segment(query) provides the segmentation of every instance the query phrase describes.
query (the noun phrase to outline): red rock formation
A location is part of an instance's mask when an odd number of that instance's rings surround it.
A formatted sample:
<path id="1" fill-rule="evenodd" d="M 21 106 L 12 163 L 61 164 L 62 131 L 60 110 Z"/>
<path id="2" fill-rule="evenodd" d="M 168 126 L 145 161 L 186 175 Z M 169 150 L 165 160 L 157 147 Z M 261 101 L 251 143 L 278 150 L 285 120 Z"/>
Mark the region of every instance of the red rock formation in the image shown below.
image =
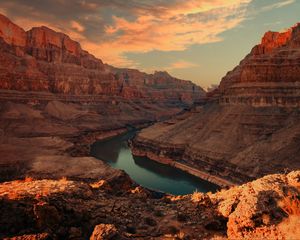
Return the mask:
<path id="1" fill-rule="evenodd" d="M 230 182 L 239 183 L 271 173 L 283 172 L 287 169 L 300 169 L 300 154 L 299 150 L 300 138 L 300 117 L 299 113 L 300 97 L 300 23 L 284 33 L 276 33 L 268 32 L 264 37 L 261 44 L 253 48 L 250 54 L 232 71 L 225 76 L 218 88 L 206 95 L 210 101 L 204 107 L 200 106 L 164 122 L 158 123 L 141 131 L 132 142 L 132 146 L 134 154 L 148 157 L 159 162 L 171 165 L 205 179 L 221 185 L 230 185 Z"/>
<path id="2" fill-rule="evenodd" d="M 274 32 L 270 31 L 266 33 L 262 39 L 261 44 L 255 47 L 252 51 L 253 54 L 257 55 L 270 53 L 276 49 L 284 46 L 291 40 L 292 34 L 292 29 L 290 29 L 286 32 L 280 32 L 282 33 L 277 32 Z"/>
<path id="3" fill-rule="evenodd" d="M 11 45 L 16 46 L 25 47 L 26 45 L 26 32 L 22 29 L 13 23 L 8 19 L 4 16 L 0 14 L 0 37 L 6 42 Z"/>
<path id="4" fill-rule="evenodd" d="M 88 239 L 92 240 L 105 239 L 259 239 L 297 239 L 300 233 L 299 228 L 300 204 L 299 198 L 300 188 L 300 171 L 283 174 L 270 175 L 244 185 L 215 193 L 204 194 L 199 192 L 184 196 L 173 196 L 167 195 L 160 199 L 154 199 L 151 192 L 141 187 L 137 187 L 132 184 L 126 188 L 103 179 L 102 184 L 90 183 L 83 181 L 72 181 L 65 178 L 60 180 L 40 180 L 28 179 L 8 182 L 0 184 L 0 199 L 1 203 L 0 226 L 0 239 L 14 240 L 37 239 L 41 240 L 50 239 Z"/>
<path id="5" fill-rule="evenodd" d="M 287 31 L 282 33 L 274 32 L 267 32 L 264 36 L 260 44 L 254 47 L 249 55 L 233 70 L 229 72 L 221 81 L 219 88 L 222 94 L 221 103 L 242 104 L 248 104 L 258 106 L 291 106 L 296 107 L 300 106 L 299 86 L 300 78 L 300 24 L 298 24 Z"/>
<path id="6" fill-rule="evenodd" d="M 56 32 L 46 27 L 36 27 L 26 32 L 4 16 L 0 14 L 0 64 L 1 62 L 0 73 L 1 79 L 0 88 L 4 89 L 24 91 L 49 91 L 53 93 L 73 94 L 78 95 L 95 94 L 119 96 L 131 99 L 147 98 L 150 99 L 184 101 L 192 101 L 203 96 L 204 91 L 199 87 L 190 82 L 177 79 L 172 77 L 166 73 L 145 74 L 137 70 L 127 69 L 117 69 L 105 64 L 100 60 L 82 49 L 79 43 L 74 41 L 64 34 Z"/>

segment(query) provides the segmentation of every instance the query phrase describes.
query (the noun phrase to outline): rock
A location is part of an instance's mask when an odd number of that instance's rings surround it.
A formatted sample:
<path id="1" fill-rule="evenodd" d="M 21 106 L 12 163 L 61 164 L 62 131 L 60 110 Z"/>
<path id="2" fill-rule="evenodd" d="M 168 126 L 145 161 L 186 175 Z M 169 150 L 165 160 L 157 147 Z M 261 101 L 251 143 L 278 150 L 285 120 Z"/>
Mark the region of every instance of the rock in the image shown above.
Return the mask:
<path id="1" fill-rule="evenodd" d="M 300 52 L 299 48 L 300 44 L 300 22 L 285 32 L 267 32 L 262 39 L 261 43 L 253 48 L 250 54 L 245 57 L 238 66 L 228 73 L 222 80 L 218 89 L 222 96 L 219 101 L 223 104 L 244 104 L 263 107 L 264 106 L 299 107 L 300 103 L 299 98 L 299 87 L 300 61 L 299 62 Z"/>
<path id="2" fill-rule="evenodd" d="M 74 240 L 78 239 L 78 240 L 82 239 L 82 233 L 80 228 L 72 227 L 71 227 L 69 231 L 69 239 L 73 239 Z"/>
<path id="3" fill-rule="evenodd" d="M 71 104 L 67 104 L 57 101 L 51 101 L 50 103 L 49 101 L 45 109 L 46 113 L 53 117 L 64 120 L 68 120 L 75 119 L 88 113 L 85 111 L 80 110 L 80 105 Z"/>
<path id="4" fill-rule="evenodd" d="M 61 220 L 61 217 L 59 213 L 55 207 L 48 204 L 49 203 L 43 202 L 39 202 L 39 203 L 35 205 L 33 210 L 37 220 L 37 224 L 42 228 L 47 227 L 51 229 L 54 229 L 58 227 Z"/>
<path id="5" fill-rule="evenodd" d="M 105 240 L 112 239 L 118 234 L 117 231 L 116 227 L 112 224 L 100 224 L 96 226 L 95 226 L 94 230 L 90 238 L 90 240 Z"/>
<path id="6" fill-rule="evenodd" d="M 48 233 L 43 233 L 39 234 L 33 234 L 18 236 L 6 238 L 2 239 L 4 240 L 50 240 L 52 239 L 49 235 Z"/>
<path id="7" fill-rule="evenodd" d="M 23 29 L 19 27 L 15 24 L 10 21 L 9 19 L 4 16 L 0 14 L 0 37 L 6 42 L 11 45 L 19 47 L 25 47 L 26 45 L 26 33 Z"/>
<path id="8" fill-rule="evenodd" d="M 166 73 L 147 74 L 133 69 L 118 69 L 105 64 L 100 60 L 82 49 L 79 43 L 73 40 L 68 36 L 64 34 L 45 27 L 35 27 L 26 32 L 16 25 L 3 15 L 0 15 L 0 49 L 1 55 L 0 60 L 1 66 L 0 71 L 1 79 L 0 88 L 5 89 L 23 91 L 44 91 L 54 93 L 81 95 L 97 95 L 120 96 L 126 99 L 152 99 L 170 101 L 175 101 L 179 103 L 190 103 L 204 96 L 204 90 L 189 81 L 185 81 L 172 77 Z M 15 58 L 16 55 L 22 58 Z"/>
<path id="9" fill-rule="evenodd" d="M 155 221 L 156 220 L 150 217 L 148 217 L 144 219 L 144 221 L 147 225 L 152 226 L 156 226 L 157 224 L 157 222 Z"/>
<path id="10" fill-rule="evenodd" d="M 0 144 L 4 143 L 5 138 L 5 134 L 3 129 L 0 129 Z"/>
<path id="11" fill-rule="evenodd" d="M 214 235 L 237 239 L 246 238 L 250 239 L 273 238 L 285 239 L 289 238 L 294 239 L 298 230 L 300 210 L 299 196 L 300 192 L 298 181 L 300 174 L 299 170 L 288 174 L 281 174 L 269 175 L 252 182 L 215 193 L 203 194 L 201 202 L 210 199 L 209 205 L 202 204 L 200 208 L 196 207 L 190 196 L 174 197 L 173 204 L 166 203 L 161 199 L 142 199 L 132 194 L 128 194 L 128 189 L 123 189 L 119 187 L 118 191 L 122 192 L 122 197 L 117 196 L 112 193 L 94 190 L 91 192 L 90 184 L 78 181 L 60 180 L 37 180 L 31 179 L 8 182 L 0 184 L 0 239 L 14 236 L 23 236 L 15 239 L 31 239 L 23 237 L 30 233 L 45 232 L 50 238 L 69 239 L 124 239 L 128 237 L 142 239 L 148 237 L 159 238 L 165 235 L 171 237 L 188 236 L 192 239 L 197 239 L 200 235 L 206 235 L 208 239 L 213 239 Z M 154 212 L 149 212 L 149 208 L 158 209 L 163 209 L 165 215 L 155 216 Z M 181 216 L 174 210 L 174 206 L 183 211 Z M 205 219 L 201 218 L 205 215 Z"/>
<path id="12" fill-rule="evenodd" d="M 100 138 L 108 137 L 109 132 L 115 135 L 121 131 L 127 131 L 128 126 L 139 127 L 146 124 L 169 117 L 180 112 L 198 99 L 204 97 L 204 91 L 193 83 L 175 78 L 166 73 L 147 74 L 133 69 L 118 69 L 106 64 L 81 48 L 80 44 L 64 34 L 45 27 L 35 27 L 26 32 L 8 19 L 5 15 L 0 14 L 0 137 L 0 149 L 1 153 L 0 166 L 0 180 L 4 181 L 12 179 L 25 177 L 29 173 L 34 176 L 55 178 L 68 177 L 92 177 L 91 181 L 99 181 L 99 170 L 106 175 L 105 170 L 109 167 L 94 167 L 96 159 L 78 157 L 87 157 L 90 153 L 90 145 Z M 52 140 L 58 138 L 62 140 L 61 144 Z M 50 143 L 40 145 L 40 141 Z M 43 141 L 37 137 L 45 137 Z M 128 183 L 127 179 L 124 184 Z"/>
<path id="13" fill-rule="evenodd" d="M 147 157 L 158 162 L 174 166 L 189 173 L 223 187 L 243 183 L 268 174 L 300 169 L 300 154 L 299 150 L 300 138 L 300 124 L 299 120 L 300 92 L 300 23 L 287 31 L 282 33 L 268 32 L 263 38 L 261 44 L 256 45 L 240 64 L 223 78 L 218 88 L 208 94 L 208 103 L 201 108 L 196 106 L 190 111 L 154 125 L 141 131 L 132 141 L 131 145 L 134 155 Z"/>

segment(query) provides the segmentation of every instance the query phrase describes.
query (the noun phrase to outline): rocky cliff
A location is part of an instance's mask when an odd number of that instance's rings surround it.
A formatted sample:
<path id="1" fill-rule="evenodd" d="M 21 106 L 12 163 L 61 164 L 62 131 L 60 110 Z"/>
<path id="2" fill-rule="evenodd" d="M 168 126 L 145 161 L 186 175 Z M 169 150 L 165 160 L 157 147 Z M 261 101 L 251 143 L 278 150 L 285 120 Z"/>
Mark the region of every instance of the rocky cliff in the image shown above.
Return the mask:
<path id="1" fill-rule="evenodd" d="M 246 104 L 256 106 L 275 106 L 300 107 L 300 96 L 299 98 L 300 84 L 300 24 L 297 24 L 283 33 L 276 32 L 267 32 L 262 39 L 261 43 L 253 48 L 249 55 L 246 56 L 236 68 L 229 72 L 222 80 L 218 89 L 222 95 L 220 102 L 223 104 Z"/>
<path id="2" fill-rule="evenodd" d="M 214 194 L 204 194 L 196 192 L 191 195 L 182 196 L 160 195 L 136 186 L 128 180 L 125 185 L 123 177 L 105 178 L 92 182 L 72 181 L 65 178 L 58 180 L 36 180 L 29 178 L 0 184 L 0 224 L 0 238 L 5 239 L 40 239 L 89 239 L 93 240 L 106 239 L 229 239 L 298 239 L 299 233 L 300 202 L 298 197 L 300 192 L 300 172 L 296 171 L 286 175 L 271 175 L 247 184 L 218 192 Z"/>
<path id="3" fill-rule="evenodd" d="M 188 81 L 180 80 L 172 77 L 166 73 L 145 74 L 137 70 L 125 69 L 118 69 L 105 64 L 100 60 L 82 49 L 79 43 L 72 40 L 66 35 L 62 33 L 56 32 L 46 27 L 36 27 L 26 32 L 4 16 L 0 14 L 0 43 L 1 61 L 0 74 L 1 80 L 0 85 L 0 89 L 16 90 L 21 91 L 43 91 L 71 95 L 93 95 L 120 96 L 129 99 L 148 99 L 164 101 L 191 102 L 203 96 L 204 92 L 201 88 Z"/>
<path id="4" fill-rule="evenodd" d="M 70 170 L 69 175 L 80 179 L 88 169 L 95 168 L 95 175 L 103 174 L 95 165 L 98 161 L 92 158 L 86 158 L 89 154 L 89 146 L 96 140 L 122 133 L 129 126 L 139 127 L 177 114 L 203 96 L 204 92 L 201 88 L 188 81 L 179 80 L 164 72 L 157 72 L 153 74 L 148 74 L 132 69 L 118 69 L 106 64 L 81 48 L 80 44 L 74 41 L 64 34 L 56 32 L 46 27 L 37 27 L 26 32 L 0 13 L 0 151 L 1 155 L 0 164 L 0 181 L 4 181 L 23 177 L 29 174 L 40 177 L 64 175 Z M 109 173 L 110 169 L 102 168 Z"/>
<path id="5" fill-rule="evenodd" d="M 300 35 L 300 24 L 297 24 L 286 32 L 282 33 L 269 32 L 262 38 L 262 43 L 254 47 L 249 55 L 232 71 L 223 78 L 218 89 L 208 95 L 211 100 L 208 104 L 196 107 L 189 112 L 143 130 L 132 142 L 132 147 L 136 155 L 147 156 L 157 161 L 173 165 L 198 176 L 221 185 L 229 185 L 248 181 L 272 173 L 283 172 L 289 169 L 300 169 L 300 163 L 300 114 L 299 110 L 300 96 L 300 47 L 299 43 Z"/>

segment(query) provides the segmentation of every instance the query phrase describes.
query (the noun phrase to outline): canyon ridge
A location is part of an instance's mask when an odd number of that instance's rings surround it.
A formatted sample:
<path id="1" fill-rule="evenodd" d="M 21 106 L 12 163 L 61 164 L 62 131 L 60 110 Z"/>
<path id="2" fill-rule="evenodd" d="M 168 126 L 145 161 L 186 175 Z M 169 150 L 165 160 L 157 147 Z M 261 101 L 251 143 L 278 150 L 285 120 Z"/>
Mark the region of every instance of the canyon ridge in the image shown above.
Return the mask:
<path id="1" fill-rule="evenodd" d="M 190 111 L 145 129 L 135 138 L 132 144 L 137 155 L 145 155 L 160 162 L 173 165 L 206 179 L 225 186 L 243 183 L 271 173 L 286 172 L 300 168 L 300 116 L 299 111 L 300 93 L 300 23 L 285 32 L 267 32 L 262 39 L 261 44 L 255 46 L 240 64 L 227 74 L 222 80 L 218 88 L 208 94 L 210 98 L 205 105 L 196 107 Z"/>
<path id="2" fill-rule="evenodd" d="M 240 64 L 223 78 L 218 88 L 209 93 L 191 82 L 174 78 L 166 72 L 145 73 L 132 69 L 120 69 L 106 64 L 81 48 L 79 44 L 63 33 L 56 32 L 46 27 L 36 27 L 26 32 L 0 13 L 0 213 L 0 239 L 33 239 L 247 239 L 295 239 L 300 236 L 299 228 L 300 210 L 300 111 L 300 23 L 283 33 L 267 32 L 262 40 Z M 196 193 L 180 196 L 158 192 L 139 186 L 124 171 L 116 169 L 90 156 L 90 145 L 96 141 L 124 133 L 131 128 L 143 128 L 130 143 L 133 154 L 176 167 L 225 188 L 215 193 Z"/>

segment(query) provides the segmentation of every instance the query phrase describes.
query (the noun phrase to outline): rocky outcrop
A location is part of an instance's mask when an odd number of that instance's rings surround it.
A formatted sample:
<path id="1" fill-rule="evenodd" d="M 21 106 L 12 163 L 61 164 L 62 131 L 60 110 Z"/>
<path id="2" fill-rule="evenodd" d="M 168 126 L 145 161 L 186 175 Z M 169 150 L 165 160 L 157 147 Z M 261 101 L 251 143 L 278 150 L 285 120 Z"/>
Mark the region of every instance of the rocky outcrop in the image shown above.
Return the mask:
<path id="1" fill-rule="evenodd" d="M 205 194 L 196 192 L 192 195 L 176 196 L 166 195 L 159 199 L 155 198 L 148 190 L 134 186 L 123 187 L 118 185 L 114 186 L 104 180 L 94 183 L 89 183 L 64 179 L 56 180 L 38 180 L 30 179 L 8 182 L 0 184 L 0 237 L 6 239 L 151 239 L 289 239 L 296 239 L 299 233 L 299 223 L 300 205 L 299 201 L 300 187 L 300 171 L 284 175 L 271 175 L 249 183 L 213 194 Z"/>
<path id="2" fill-rule="evenodd" d="M 105 64 L 100 60 L 82 49 L 79 43 L 72 40 L 66 35 L 62 33 L 56 32 L 46 27 L 36 27 L 26 32 L 22 29 L 14 24 L 4 16 L 0 15 L 0 50 L 1 54 L 0 61 L 1 65 L 0 70 L 0 89 L 16 90 L 21 91 L 44 91 L 54 93 L 81 95 L 93 95 L 118 96 L 128 99 L 144 99 L 164 101 L 186 102 L 190 103 L 204 95 L 204 91 L 199 87 L 190 82 L 177 79 L 172 77 L 166 73 L 145 74 L 137 70 L 125 69 L 118 69 Z"/>
<path id="3" fill-rule="evenodd" d="M 223 104 L 245 104 L 255 106 L 268 106 L 299 107 L 300 105 L 300 53 L 300 24 L 297 24 L 285 32 L 280 33 L 276 32 L 267 32 L 259 45 L 255 46 L 252 50 L 238 66 L 227 74 L 222 80 L 219 87 L 222 96 L 219 101 Z"/>
<path id="4" fill-rule="evenodd" d="M 96 226 L 95 226 L 94 230 L 90 238 L 90 240 L 96 240 L 113 239 L 117 234 L 117 230 L 115 226 L 111 224 L 100 224 Z"/>

